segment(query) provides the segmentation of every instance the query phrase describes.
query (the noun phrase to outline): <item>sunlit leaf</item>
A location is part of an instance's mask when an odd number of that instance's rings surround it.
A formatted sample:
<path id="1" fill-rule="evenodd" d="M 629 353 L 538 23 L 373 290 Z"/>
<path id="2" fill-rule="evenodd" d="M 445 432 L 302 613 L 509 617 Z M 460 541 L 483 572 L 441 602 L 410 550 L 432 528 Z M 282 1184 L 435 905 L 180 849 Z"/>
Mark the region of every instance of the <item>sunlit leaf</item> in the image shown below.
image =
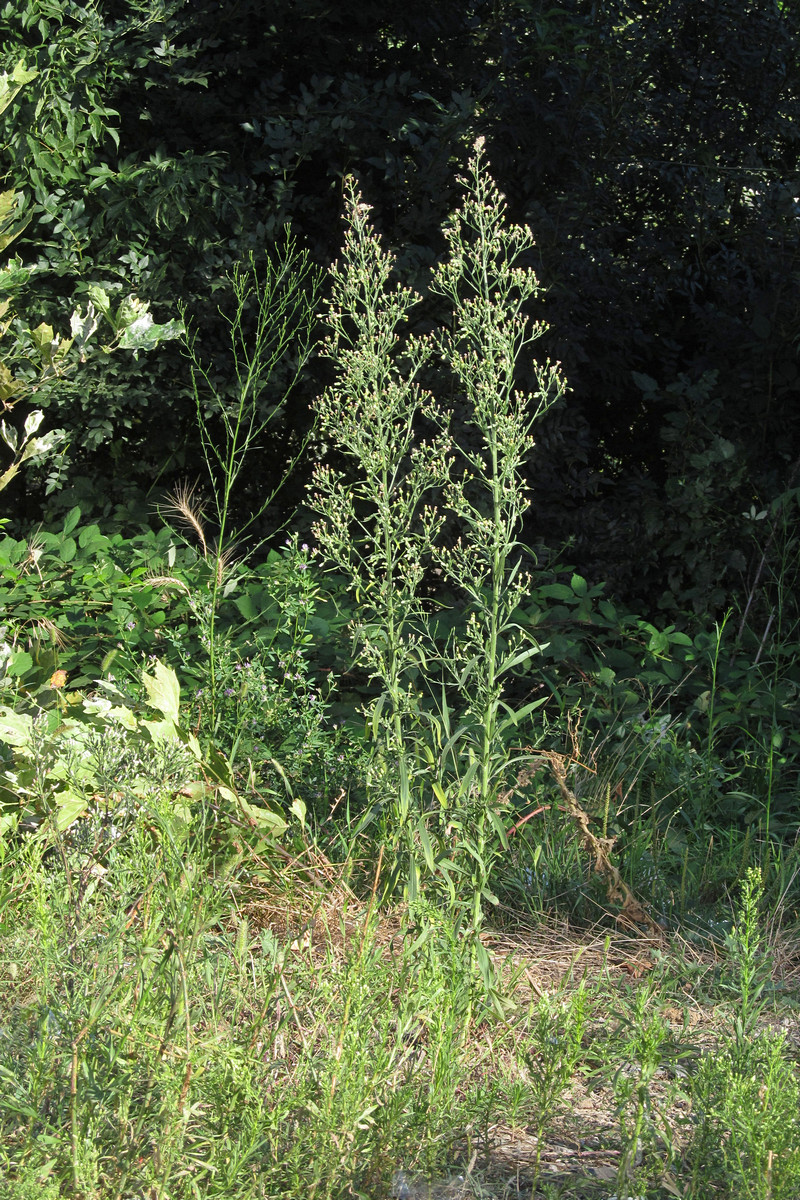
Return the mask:
<path id="1" fill-rule="evenodd" d="M 175 724 L 179 721 L 180 687 L 174 671 L 157 659 L 151 674 L 143 673 L 142 681 L 147 693 L 149 704 Z"/>

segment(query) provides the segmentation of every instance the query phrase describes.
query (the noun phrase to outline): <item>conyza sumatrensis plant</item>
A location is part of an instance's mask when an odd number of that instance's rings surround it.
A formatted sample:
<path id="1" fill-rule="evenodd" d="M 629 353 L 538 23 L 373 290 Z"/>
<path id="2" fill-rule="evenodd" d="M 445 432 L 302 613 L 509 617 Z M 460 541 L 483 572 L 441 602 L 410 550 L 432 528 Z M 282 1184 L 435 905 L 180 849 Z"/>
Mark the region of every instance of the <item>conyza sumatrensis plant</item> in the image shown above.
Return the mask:
<path id="1" fill-rule="evenodd" d="M 324 317 L 328 332 L 323 351 L 336 367 L 335 380 L 321 398 L 320 427 L 329 447 L 351 462 L 346 475 L 320 465 L 314 476 L 311 501 L 319 517 L 314 530 L 324 556 L 348 577 L 359 608 L 353 632 L 360 659 L 381 689 L 368 714 L 375 750 L 372 783 L 374 804 L 385 813 L 412 911 L 423 890 L 449 898 L 462 925 L 474 934 L 481 928 L 494 856 L 506 845 L 503 812 L 512 763 L 507 735 L 539 702 L 514 710 L 503 698 L 507 680 L 540 649 L 513 616 L 531 582 L 521 566 L 520 526 L 528 501 L 521 471 L 532 449 L 534 422 L 566 389 L 556 365 L 532 361 L 531 349 L 547 327 L 528 318 L 529 303 L 539 295 L 538 279 L 525 262 L 534 243 L 530 229 L 507 223 L 505 202 L 488 173 L 481 141 L 469 162 L 462 204 L 443 226 L 448 251 L 430 281 L 430 292 L 449 307 L 450 317 L 422 337 L 408 331 L 408 316 L 424 298 L 392 277 L 396 258 L 382 246 L 355 183 L 348 183 L 345 244 L 341 259 L 331 269 L 331 294 Z M 432 566 L 465 601 L 463 623 L 440 650 L 422 591 L 424 576 Z M 488 984 L 492 973 L 476 937 L 474 950 Z M 441 403 L 431 391 L 431 379 L 443 384 L 449 400 Z M 457 442 L 450 429 L 456 404 L 463 431 Z M 535 383 L 532 392 L 519 388 L 523 373 Z"/>

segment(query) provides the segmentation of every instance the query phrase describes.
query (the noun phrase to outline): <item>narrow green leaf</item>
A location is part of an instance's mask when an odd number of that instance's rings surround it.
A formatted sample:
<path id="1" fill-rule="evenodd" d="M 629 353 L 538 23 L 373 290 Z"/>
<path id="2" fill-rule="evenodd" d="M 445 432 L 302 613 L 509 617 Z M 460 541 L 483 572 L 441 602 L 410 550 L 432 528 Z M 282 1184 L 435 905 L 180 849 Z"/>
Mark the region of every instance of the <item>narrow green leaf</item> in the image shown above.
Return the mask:
<path id="1" fill-rule="evenodd" d="M 458 687 L 462 689 L 475 668 L 480 662 L 480 658 L 476 655 L 467 662 L 458 678 Z"/>
<path id="2" fill-rule="evenodd" d="M 547 701 L 547 696 L 544 696 L 523 706 L 522 708 L 511 712 L 509 716 L 498 725 L 498 734 L 501 735 L 509 728 L 513 726 L 515 727 L 535 710 L 543 705 Z"/>
<path id="3" fill-rule="evenodd" d="M 507 658 L 500 663 L 498 667 L 498 675 L 503 674 L 531 658 L 542 653 L 547 648 L 548 642 L 541 645 L 537 643 Z"/>
<path id="4" fill-rule="evenodd" d="M 440 707 L 440 715 L 446 738 L 449 738 L 451 733 L 450 726 L 450 713 L 449 706 L 447 702 L 445 686 L 442 683 L 442 695 Z"/>
<path id="5" fill-rule="evenodd" d="M 437 781 L 433 781 L 432 785 L 432 789 L 441 806 L 446 809 L 448 805 L 446 794 L 440 783 Z"/>
<path id="6" fill-rule="evenodd" d="M 401 757 L 399 764 L 399 788 L 400 814 L 403 821 L 407 818 L 411 805 L 411 798 L 410 785 L 407 765 L 405 759 Z"/>
<path id="7" fill-rule="evenodd" d="M 425 861 L 429 871 L 434 872 L 435 868 L 435 864 L 433 850 L 428 832 L 425 823 L 424 818 L 420 818 L 416 826 L 422 848 Z"/>
<path id="8" fill-rule="evenodd" d="M 377 742 L 380 717 L 381 712 L 384 706 L 386 700 L 386 696 L 384 692 L 377 700 L 374 705 L 372 715 L 372 734 L 373 740 Z"/>
<path id="9" fill-rule="evenodd" d="M 487 992 L 492 992 L 494 985 L 494 973 L 491 961 L 485 948 L 478 938 L 475 942 L 475 950 L 476 960 Z"/>
<path id="10" fill-rule="evenodd" d="M 462 797 L 469 797 L 480 764 L 477 760 L 473 760 L 462 777 L 458 782 L 458 794 Z"/>
<path id="11" fill-rule="evenodd" d="M 508 850 L 508 842 L 505 824 L 499 814 L 493 810 L 488 811 L 489 820 L 503 848 Z"/>

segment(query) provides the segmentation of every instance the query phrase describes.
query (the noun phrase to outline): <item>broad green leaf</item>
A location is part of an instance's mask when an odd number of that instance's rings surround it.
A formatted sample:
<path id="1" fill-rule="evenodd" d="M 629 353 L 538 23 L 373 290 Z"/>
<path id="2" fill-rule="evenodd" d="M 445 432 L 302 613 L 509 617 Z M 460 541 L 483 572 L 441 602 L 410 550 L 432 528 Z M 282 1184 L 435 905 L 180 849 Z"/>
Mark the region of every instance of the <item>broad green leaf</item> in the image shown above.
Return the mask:
<path id="1" fill-rule="evenodd" d="M 32 210 L 27 213 L 23 211 L 24 200 L 23 195 L 11 190 L 0 193 L 0 252 L 4 249 L 22 233 L 29 224 L 32 218 Z"/>
<path id="2" fill-rule="evenodd" d="M 0 228 L 5 223 L 16 209 L 17 199 L 17 193 L 13 190 L 7 190 L 0 193 Z"/>
<path id="3" fill-rule="evenodd" d="M 0 363 L 0 401 L 4 401 L 9 399 L 19 391 L 23 384 L 13 376 L 10 370 L 2 363 Z"/>
<path id="4" fill-rule="evenodd" d="M 220 791 L 228 801 L 237 805 L 244 814 L 260 828 L 269 832 L 274 836 L 280 836 L 287 828 L 287 823 L 279 813 L 264 807 L 252 805 L 237 794 L 226 788 L 220 788 Z"/>
<path id="5" fill-rule="evenodd" d="M 181 321 L 174 319 L 164 324 L 154 324 L 151 314 L 145 313 L 139 317 L 126 327 L 120 338 L 119 343 L 121 348 L 135 351 L 144 350 L 149 350 L 157 346 L 160 342 L 180 338 L 184 335 L 185 327 Z"/>
<path id="6" fill-rule="evenodd" d="M 536 596 L 549 599 L 564 600 L 569 600 L 573 599 L 574 595 L 573 589 L 563 584 L 555 583 L 542 586 L 536 589 Z"/>
<path id="7" fill-rule="evenodd" d="M 79 546 L 86 551 L 88 555 L 92 556 L 97 555 L 108 548 L 110 543 L 108 537 L 102 533 L 97 525 L 90 525 L 83 528 L 80 533 L 78 539 Z"/>
<path id="8" fill-rule="evenodd" d="M 40 410 L 34 410 L 27 415 L 24 424 L 24 437 L 27 441 L 32 435 L 36 433 L 44 418 L 44 412 Z"/>
<path id="9" fill-rule="evenodd" d="M 23 676 L 33 668 L 33 658 L 27 650 L 19 649 L 12 652 L 6 669 L 8 674 L 18 678 Z"/>
<path id="10" fill-rule="evenodd" d="M 20 464 L 34 457 L 44 456 L 52 451 L 65 440 L 65 434 L 61 431 L 52 430 L 41 437 L 31 438 L 26 445 L 19 459 Z"/>
<path id="11" fill-rule="evenodd" d="M 88 803 L 85 795 L 67 786 L 57 792 L 55 796 L 56 812 L 56 821 L 58 828 L 62 832 L 69 828 L 73 823 L 87 811 Z"/>
<path id="12" fill-rule="evenodd" d="M 85 346 L 99 327 L 100 317 L 91 301 L 87 306 L 85 315 L 80 307 L 71 314 L 70 324 L 72 339 L 82 354 Z M 67 348 L 72 343 L 64 343 Z M 66 351 L 62 350 L 62 354 Z"/>
<path id="13" fill-rule="evenodd" d="M 147 693 L 149 704 L 168 718 L 176 725 L 178 724 L 180 699 L 180 687 L 174 671 L 157 659 L 152 674 L 143 674 L 142 681 Z"/>
<path id="14" fill-rule="evenodd" d="M 43 322 L 30 332 L 31 337 L 42 361 L 48 365 L 52 362 L 55 349 L 54 344 L 57 340 L 52 326 Z"/>
<path id="15" fill-rule="evenodd" d="M 77 544 L 75 539 L 69 537 L 64 540 L 59 549 L 59 556 L 62 562 L 67 563 L 71 562 L 75 557 L 77 549 Z"/>
<path id="16" fill-rule="evenodd" d="M 15 65 L 11 73 L 10 77 L 12 84 L 20 87 L 25 85 L 30 82 L 38 76 L 39 72 L 36 68 L 27 68 L 24 61 L 20 60 Z M 8 79 L 8 76 L 3 77 Z"/>
<path id="17" fill-rule="evenodd" d="M 198 803 L 202 801 L 209 792 L 209 785 L 203 780 L 191 780 L 183 785 L 181 789 L 181 794 L 194 803 Z"/>
<path id="18" fill-rule="evenodd" d="M 111 313 L 111 303 L 108 295 L 101 286 L 94 284 L 88 288 L 88 293 L 92 301 L 96 307 L 102 314 L 106 318 L 114 325 Z"/>
<path id="19" fill-rule="evenodd" d="M 29 743 L 31 736 L 33 720 L 29 715 L 19 714 L 7 706 L 0 706 L 0 739 L 9 745 L 22 747 Z"/>
<path id="20" fill-rule="evenodd" d="M 23 61 L 19 61 L 15 65 L 11 73 L 4 72 L 0 77 L 0 114 L 9 105 L 21 88 L 38 76 L 38 71 L 34 69 L 27 69 Z"/>
<path id="21" fill-rule="evenodd" d="M 0 293 L 7 296 L 13 292 L 18 291 L 28 283 L 37 268 L 35 265 L 23 265 L 22 260 L 16 257 L 0 267 Z M 11 306 L 10 299 L 0 301 L 0 318 L 4 317 L 9 311 Z M 0 337 L 4 331 L 0 328 Z"/>
<path id="22" fill-rule="evenodd" d="M 0 251 L 2 251 L 24 231 L 30 223 L 32 216 L 28 216 L 16 222 L 0 236 Z"/>
<path id="23" fill-rule="evenodd" d="M 659 390 L 657 381 L 648 375 L 637 372 L 632 372 L 631 375 L 636 385 L 644 395 L 651 395 Z"/>
<path id="24" fill-rule="evenodd" d="M 106 720 L 115 722 L 131 732 L 135 732 L 138 726 L 137 718 L 134 712 L 126 706 L 123 705 L 119 706 L 115 706 L 107 710 L 103 715 Z"/>
<path id="25" fill-rule="evenodd" d="M 648 646 L 648 651 L 658 656 L 668 653 L 670 642 L 669 636 L 665 633 L 654 630 L 650 638 Z"/>
<path id="26" fill-rule="evenodd" d="M 146 730 L 153 742 L 172 741 L 177 740 L 177 727 L 175 722 L 168 718 L 162 720 L 144 719 L 140 721 L 140 728 Z"/>

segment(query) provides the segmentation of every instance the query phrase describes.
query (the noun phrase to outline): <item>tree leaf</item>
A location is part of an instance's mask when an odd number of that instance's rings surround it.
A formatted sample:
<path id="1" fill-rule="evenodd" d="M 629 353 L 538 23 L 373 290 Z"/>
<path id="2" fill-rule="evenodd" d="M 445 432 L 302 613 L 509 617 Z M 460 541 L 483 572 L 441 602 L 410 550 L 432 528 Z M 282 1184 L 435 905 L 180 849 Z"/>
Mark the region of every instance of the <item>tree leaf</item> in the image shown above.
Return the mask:
<path id="1" fill-rule="evenodd" d="M 79 506 L 74 506 L 67 515 L 62 532 L 65 537 L 69 536 L 74 531 L 80 520 L 81 514 L 81 510 Z"/>

